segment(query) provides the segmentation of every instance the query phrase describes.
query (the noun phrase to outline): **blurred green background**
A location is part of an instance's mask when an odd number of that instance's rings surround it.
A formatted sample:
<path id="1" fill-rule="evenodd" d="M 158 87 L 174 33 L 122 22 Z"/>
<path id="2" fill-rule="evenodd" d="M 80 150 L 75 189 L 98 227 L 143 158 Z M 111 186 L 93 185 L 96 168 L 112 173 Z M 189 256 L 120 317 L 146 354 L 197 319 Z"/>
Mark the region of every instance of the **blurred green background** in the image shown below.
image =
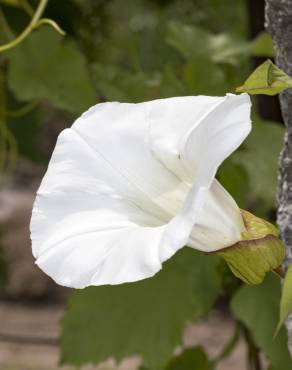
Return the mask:
<path id="1" fill-rule="evenodd" d="M 225 0 L 49 0 L 43 16 L 52 19 L 67 33 L 64 37 L 47 25 L 41 25 L 16 47 L 0 54 L 0 172 L 1 180 L 0 219 L 1 253 L 0 266 L 1 302 L 49 304 L 66 300 L 67 293 L 57 293 L 51 283 L 45 280 L 40 287 L 35 288 L 37 279 L 46 279 L 35 268 L 30 254 L 28 230 L 13 247 L 7 247 L 7 233 L 19 234 L 22 226 L 26 231 L 29 218 L 29 211 L 17 225 L 14 218 L 22 212 L 18 205 L 23 202 L 29 210 L 35 191 L 50 157 L 58 133 L 90 106 L 103 101 L 120 101 L 135 102 L 180 95 L 222 95 L 231 92 L 245 80 L 254 67 L 268 57 L 273 58 L 272 40 L 264 30 L 264 1 Z M 120 360 L 126 356 L 137 354 L 141 356 L 143 369 L 164 370 L 216 369 L 242 339 L 246 343 L 247 369 L 291 370 L 292 364 L 286 346 L 286 335 L 283 329 L 273 342 L 273 335 L 277 319 L 277 300 L 280 290 L 279 282 L 270 275 L 262 285 L 255 287 L 244 286 L 232 276 L 222 261 L 190 251 L 186 248 L 166 264 L 165 269 L 152 279 L 129 285 L 92 288 L 73 293 L 62 325 L 61 346 L 61 362 L 80 366 L 86 363 L 97 363 L 111 357 Z M 218 173 L 218 178 L 241 207 L 275 222 L 277 166 L 284 131 L 277 98 L 259 97 L 253 100 L 253 131 L 241 148 L 225 161 Z M 235 333 L 217 358 L 207 357 L 208 349 L 196 346 L 186 349 L 182 342 L 182 334 L 187 322 L 205 319 L 215 309 L 224 312 L 235 324 Z M 39 2 L 26 0 L 0 0 L 0 43 L 5 44 L 14 39 L 28 24 Z M 16 261 L 23 255 L 27 267 L 25 273 L 19 275 L 19 266 Z M 181 345 L 181 354 L 173 358 L 174 350 Z M 20 280 L 26 283 L 19 286 L 14 281 Z M 22 192 L 26 200 L 17 198 Z"/>

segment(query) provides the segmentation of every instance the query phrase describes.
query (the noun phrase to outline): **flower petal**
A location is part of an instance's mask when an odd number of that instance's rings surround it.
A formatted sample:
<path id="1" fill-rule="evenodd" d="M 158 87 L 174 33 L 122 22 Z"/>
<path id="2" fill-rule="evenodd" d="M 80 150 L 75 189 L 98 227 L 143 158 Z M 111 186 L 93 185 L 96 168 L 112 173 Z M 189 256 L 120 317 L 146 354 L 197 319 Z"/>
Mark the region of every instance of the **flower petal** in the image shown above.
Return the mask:
<path id="1" fill-rule="evenodd" d="M 250 109 L 250 97 L 246 94 L 237 95 L 229 94 L 225 98 L 203 97 L 188 97 L 186 101 L 181 98 L 165 99 L 162 105 L 170 126 L 176 129 L 175 135 L 171 136 L 171 140 L 167 142 L 167 135 L 166 124 L 159 113 L 157 101 L 151 102 L 152 107 L 148 108 L 151 123 L 152 143 L 152 149 L 155 156 L 188 184 L 193 184 L 186 197 L 181 210 L 170 223 L 173 230 L 185 230 L 185 233 L 190 233 L 188 245 L 203 251 L 214 251 L 230 245 L 240 240 L 241 233 L 245 228 L 238 206 L 232 198 L 214 178 L 218 167 L 242 142 L 251 130 Z M 172 108 L 173 103 L 178 111 L 181 106 L 182 127 Z M 204 107 L 203 111 L 196 111 L 196 101 L 201 103 Z"/>
<path id="2" fill-rule="evenodd" d="M 233 198 L 228 193 L 217 180 L 214 180 L 205 195 L 204 204 L 197 213 L 197 217 L 194 225 L 192 229 L 188 245 L 194 248 L 207 252 L 213 251 L 230 246 L 238 242 L 241 238 L 242 231 L 245 231 L 245 226 L 239 209 Z"/>
<path id="3" fill-rule="evenodd" d="M 78 288 L 90 285 L 113 284 L 139 280 L 153 275 L 161 268 L 161 264 L 187 243 L 199 249 L 218 248 L 215 237 L 202 237 L 207 228 L 211 234 L 217 230 L 225 244 L 237 235 L 239 224 L 232 219 L 240 213 L 231 197 L 216 183 L 211 186 L 218 166 L 241 142 L 250 131 L 249 103 L 246 97 L 236 96 L 224 98 L 192 97 L 180 98 L 175 110 L 180 112 L 174 121 L 166 108 L 174 103 L 173 99 L 137 104 L 104 103 L 93 107 L 75 122 L 71 129 L 64 130 L 60 135 L 47 172 L 38 191 L 31 222 L 31 234 L 34 254 L 40 267 L 60 284 Z M 227 222 L 226 228 L 220 233 L 223 220 Z M 230 212 L 222 218 L 226 204 Z M 152 114 L 154 105 L 156 117 Z M 164 125 L 169 121 L 169 129 Z M 230 226 L 234 231 L 229 234 Z"/>
<path id="4" fill-rule="evenodd" d="M 185 139 L 180 142 L 180 149 L 181 157 L 188 179 L 194 183 L 186 198 L 181 211 L 172 221 L 176 228 L 182 228 L 190 231 L 190 239 L 188 244 L 196 249 L 204 251 L 214 251 L 231 245 L 240 240 L 241 232 L 246 230 L 237 205 L 232 198 L 214 178 L 219 165 L 235 150 L 236 150 L 251 130 L 250 111 L 250 97 L 246 94 L 236 95 L 228 94 L 223 101 L 212 110 L 192 129 L 186 134 Z"/>
<path id="5" fill-rule="evenodd" d="M 203 118 L 200 123 L 190 130 L 180 144 L 181 157 L 183 163 L 187 168 L 191 179 L 198 175 L 198 170 L 201 174 L 207 177 L 217 170 L 220 164 L 239 146 L 249 133 L 251 129 L 250 112 L 251 103 L 248 94 L 244 94 L 238 95 L 228 94 L 224 99 L 222 103 L 218 105 Z M 194 167 L 199 167 L 199 169 L 194 171 Z"/>
<path id="6" fill-rule="evenodd" d="M 33 252 L 41 269 L 62 285 L 79 288 L 94 284 L 115 284 L 127 281 L 135 281 L 151 276 L 161 268 L 161 250 L 164 244 L 162 241 L 168 220 L 172 217 L 173 207 L 179 208 L 189 186 L 184 184 L 153 157 L 147 143 L 148 124 L 145 118 L 143 105 L 114 104 L 104 104 L 77 121 L 71 129 L 64 130 L 60 135 L 47 172 L 38 191 L 33 211 L 31 225 L 31 233 Z M 187 241 L 186 236 L 175 250 Z M 123 128 L 123 118 L 126 122 Z M 122 128 L 121 133 L 115 133 Z"/>
<path id="7" fill-rule="evenodd" d="M 136 218 L 141 217 L 141 221 L 149 223 L 156 223 L 138 210 L 122 202 L 113 201 L 111 210 L 107 199 L 106 209 L 79 213 L 66 218 L 57 226 L 52 235 L 46 242 L 40 255 L 36 262 L 40 268 L 61 285 L 78 288 L 82 288 L 90 285 L 113 284 L 139 280 L 154 275 L 161 267 L 161 260 L 159 254 L 160 241 L 164 232 L 164 226 L 150 227 L 138 225 L 124 216 L 134 214 Z"/>
<path id="8" fill-rule="evenodd" d="M 172 98 L 152 101 L 147 103 L 147 113 L 150 124 L 151 147 L 155 156 L 166 166 L 184 180 L 193 183 L 194 177 L 198 175 L 199 167 L 209 173 L 211 168 L 217 168 L 241 143 L 251 130 L 250 113 L 250 99 L 248 94 L 235 95 L 229 93 L 224 97 L 194 96 Z"/>
<path id="9" fill-rule="evenodd" d="M 150 144 L 154 155 L 168 168 L 182 179 L 185 179 L 186 175 L 181 159 L 181 143 L 185 138 L 189 136 L 189 132 L 193 131 L 202 121 L 209 114 L 219 105 L 225 101 L 225 97 L 195 96 L 189 96 L 185 97 L 176 97 L 165 99 L 155 100 L 147 103 L 146 108 L 147 115 L 150 125 Z"/>

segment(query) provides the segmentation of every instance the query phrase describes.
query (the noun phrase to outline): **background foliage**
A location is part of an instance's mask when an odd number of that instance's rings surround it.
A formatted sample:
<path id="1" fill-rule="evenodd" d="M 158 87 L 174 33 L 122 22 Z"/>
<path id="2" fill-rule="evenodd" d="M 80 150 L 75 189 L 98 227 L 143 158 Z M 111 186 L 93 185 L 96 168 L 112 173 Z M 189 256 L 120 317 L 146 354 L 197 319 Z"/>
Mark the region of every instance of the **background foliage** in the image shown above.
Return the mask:
<path id="1" fill-rule="evenodd" d="M 67 32 L 65 38 L 46 25 L 37 28 L 19 46 L 0 54 L 0 108 L 1 174 L 2 178 L 12 170 L 17 155 L 39 163 L 47 164 L 48 156 L 41 146 L 40 133 L 49 113 L 65 114 L 67 125 L 91 105 L 106 100 L 114 100 L 134 102 L 177 95 L 219 95 L 234 91 L 248 77 L 253 57 L 272 56 L 271 39 L 264 32 L 252 40 L 248 39 L 247 1 L 243 0 L 108 0 L 50 0 L 44 15 L 54 20 Z M 277 322 L 280 283 L 270 275 L 262 285 L 254 287 L 244 286 L 232 276 L 221 260 L 208 257 L 185 248 L 174 257 L 156 277 L 138 283 L 112 287 L 95 287 L 73 292 L 63 324 L 61 346 L 63 363 L 79 365 L 90 362 L 98 362 L 111 356 L 120 361 L 124 356 L 138 353 L 142 356 L 144 369 L 155 370 L 215 369 L 219 359 L 209 359 L 201 347 L 187 349 L 172 359 L 175 348 L 181 344 L 182 333 L 186 323 L 206 316 L 219 297 L 224 297 L 237 324 L 249 347 L 249 358 L 251 366 L 259 364 L 259 350 L 266 354 L 273 370 L 292 369 L 292 362 L 288 354 L 285 332 L 282 328 L 278 337 L 272 341 Z M 278 123 L 261 119 L 255 100 L 253 116 L 253 132 L 241 148 L 223 164 L 217 177 L 242 207 L 274 220 L 277 160 L 282 143 L 283 127 Z M 26 26 L 37 1 L 1 0 L 0 17 L 0 43 L 8 42 Z M 232 348 L 229 343 L 221 357 L 227 356 Z M 0 270 L 6 270 L 1 259 Z"/>

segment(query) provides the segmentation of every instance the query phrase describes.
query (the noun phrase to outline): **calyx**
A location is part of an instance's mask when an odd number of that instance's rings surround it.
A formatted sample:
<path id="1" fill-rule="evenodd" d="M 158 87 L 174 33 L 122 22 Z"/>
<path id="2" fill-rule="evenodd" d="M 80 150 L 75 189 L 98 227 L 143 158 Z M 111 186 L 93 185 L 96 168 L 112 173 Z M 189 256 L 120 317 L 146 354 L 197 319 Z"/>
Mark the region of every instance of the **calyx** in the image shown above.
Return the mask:
<path id="1" fill-rule="evenodd" d="M 224 248 L 213 253 L 223 258 L 227 263 L 233 274 L 244 282 L 250 284 L 258 284 L 262 282 L 267 272 L 277 269 L 281 264 L 285 256 L 285 248 L 282 241 L 278 238 L 278 231 L 276 227 L 270 223 L 242 209 L 241 212 L 246 229 L 242 234 L 242 239 L 232 246 Z"/>

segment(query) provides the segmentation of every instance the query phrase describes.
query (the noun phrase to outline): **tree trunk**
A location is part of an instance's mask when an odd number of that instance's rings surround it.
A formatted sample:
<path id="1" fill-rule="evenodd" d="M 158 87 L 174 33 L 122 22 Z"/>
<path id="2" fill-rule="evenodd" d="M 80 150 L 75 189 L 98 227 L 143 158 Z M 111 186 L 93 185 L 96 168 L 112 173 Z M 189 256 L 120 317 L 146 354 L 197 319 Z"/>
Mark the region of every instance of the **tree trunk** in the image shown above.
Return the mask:
<path id="1" fill-rule="evenodd" d="M 281 237 L 286 246 L 287 254 L 285 265 L 292 263 L 292 89 L 289 89 L 280 94 L 280 102 L 282 114 L 286 127 L 283 147 L 279 162 L 278 195 L 278 209 L 277 220 L 280 231 Z M 273 38 L 275 50 L 275 57 L 277 65 L 290 76 L 292 76 L 292 0 L 266 0 L 266 28 Z M 290 353 L 292 356 L 292 317 L 290 316 L 286 323 L 289 337 L 289 347 Z"/>

